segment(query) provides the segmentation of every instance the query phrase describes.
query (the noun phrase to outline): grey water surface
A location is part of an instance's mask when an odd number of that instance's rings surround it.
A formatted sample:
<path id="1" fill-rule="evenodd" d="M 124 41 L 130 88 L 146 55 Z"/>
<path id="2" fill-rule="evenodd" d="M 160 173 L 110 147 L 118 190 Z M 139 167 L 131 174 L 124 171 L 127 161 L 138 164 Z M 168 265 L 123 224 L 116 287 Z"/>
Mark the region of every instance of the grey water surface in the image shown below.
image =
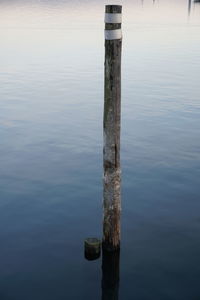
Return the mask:
<path id="1" fill-rule="evenodd" d="M 0 300 L 106 299 L 135 300 L 200 300 L 200 77 L 200 4 L 185 0 L 141 0 L 123 1 L 122 111 L 121 153 L 122 173 L 122 235 L 120 263 L 120 288 L 112 298 L 102 294 L 101 283 L 102 278 L 101 259 L 89 263 L 84 259 L 83 240 L 89 236 L 101 237 L 102 207 L 102 117 L 103 113 L 104 5 L 109 1 L 37 0 L 0 0 L 0 243 Z"/>

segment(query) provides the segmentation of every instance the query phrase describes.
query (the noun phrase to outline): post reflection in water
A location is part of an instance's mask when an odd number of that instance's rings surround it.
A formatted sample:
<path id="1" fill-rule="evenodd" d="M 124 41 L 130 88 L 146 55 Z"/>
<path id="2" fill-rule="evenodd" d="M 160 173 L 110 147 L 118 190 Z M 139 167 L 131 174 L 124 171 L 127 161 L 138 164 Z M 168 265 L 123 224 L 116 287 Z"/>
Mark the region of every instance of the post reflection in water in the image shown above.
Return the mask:
<path id="1" fill-rule="evenodd" d="M 191 4 L 192 0 L 188 0 L 188 15 L 190 15 L 191 9 Z"/>
<path id="2" fill-rule="evenodd" d="M 120 273 L 120 251 L 110 252 L 103 250 L 102 257 L 102 300 L 118 300 L 119 289 Z"/>

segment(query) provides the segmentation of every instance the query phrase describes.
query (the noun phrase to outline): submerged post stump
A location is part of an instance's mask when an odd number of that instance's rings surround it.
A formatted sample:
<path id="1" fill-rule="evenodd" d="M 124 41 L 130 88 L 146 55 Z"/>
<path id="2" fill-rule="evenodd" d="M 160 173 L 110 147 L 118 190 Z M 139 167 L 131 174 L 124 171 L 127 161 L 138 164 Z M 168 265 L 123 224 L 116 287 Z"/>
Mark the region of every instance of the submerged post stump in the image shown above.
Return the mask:
<path id="1" fill-rule="evenodd" d="M 88 260 L 94 260 L 99 258 L 101 254 L 101 241 L 99 239 L 95 238 L 87 238 L 86 240 L 85 238 L 84 244 L 85 254 L 85 258 Z"/>
<path id="2" fill-rule="evenodd" d="M 121 21 L 122 6 L 118 5 L 106 5 L 105 16 L 105 71 L 104 94 L 104 119 L 103 123 L 104 135 L 104 147 L 103 151 L 104 173 L 103 186 L 104 184 L 103 199 L 103 206 L 104 210 L 103 221 L 103 248 L 108 251 L 114 251 L 120 249 L 120 224 L 121 202 L 121 180 L 120 157 L 120 130 L 121 108 L 121 52 L 122 44 Z"/>

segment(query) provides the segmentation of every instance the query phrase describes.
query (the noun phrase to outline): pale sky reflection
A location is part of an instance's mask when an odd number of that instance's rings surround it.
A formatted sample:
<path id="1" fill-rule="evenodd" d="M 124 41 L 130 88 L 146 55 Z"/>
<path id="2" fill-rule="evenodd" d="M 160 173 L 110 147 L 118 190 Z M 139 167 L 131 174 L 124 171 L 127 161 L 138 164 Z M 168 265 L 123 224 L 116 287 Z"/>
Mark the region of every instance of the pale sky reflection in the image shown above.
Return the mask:
<path id="1" fill-rule="evenodd" d="M 13 1 L 9 2 L 1 1 L 0 20 L 1 52 L 1 65 L 8 68 L 10 64 L 26 64 L 26 62 L 33 63 L 39 63 L 40 58 L 44 61 L 53 55 L 58 57 L 58 61 L 63 56 L 80 55 L 79 50 L 81 46 L 82 54 L 97 51 L 97 53 L 103 52 L 104 24 L 104 3 L 96 1 L 29 1 Z M 133 49 L 148 47 L 149 51 L 155 47 L 159 50 L 167 49 L 169 54 L 173 51 L 174 47 L 185 48 L 189 43 L 192 49 L 198 48 L 198 42 L 200 19 L 199 20 L 200 5 L 192 3 L 190 18 L 188 18 L 188 0 L 182 0 L 169 1 L 165 0 L 156 1 L 148 0 L 135 0 L 133 1 L 123 1 L 123 32 L 124 40 L 131 55 Z M 121 3 L 121 1 L 116 1 L 116 3 Z"/>

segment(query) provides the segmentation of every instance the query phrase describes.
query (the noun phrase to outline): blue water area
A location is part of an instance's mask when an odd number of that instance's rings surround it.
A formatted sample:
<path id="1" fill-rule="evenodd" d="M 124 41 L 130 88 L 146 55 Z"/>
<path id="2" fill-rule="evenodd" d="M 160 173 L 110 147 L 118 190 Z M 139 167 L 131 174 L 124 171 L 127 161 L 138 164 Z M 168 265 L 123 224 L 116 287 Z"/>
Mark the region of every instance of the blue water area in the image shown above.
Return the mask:
<path id="1" fill-rule="evenodd" d="M 102 238 L 102 143 L 104 36 L 104 4 L 110 2 L 94 1 L 51 0 L 9 1 L 1 0 L 0 5 L 0 168 L 0 300 L 110 299 L 131 300 L 198 300 L 200 296 L 200 199 L 200 141 L 199 137 L 200 127 L 200 39 L 200 4 L 185 0 L 143 0 L 123 1 L 122 107 L 121 153 L 122 175 L 122 237 L 120 258 L 108 259 L 102 268 L 102 259 L 90 262 L 84 259 L 83 239 L 92 236 Z"/>

